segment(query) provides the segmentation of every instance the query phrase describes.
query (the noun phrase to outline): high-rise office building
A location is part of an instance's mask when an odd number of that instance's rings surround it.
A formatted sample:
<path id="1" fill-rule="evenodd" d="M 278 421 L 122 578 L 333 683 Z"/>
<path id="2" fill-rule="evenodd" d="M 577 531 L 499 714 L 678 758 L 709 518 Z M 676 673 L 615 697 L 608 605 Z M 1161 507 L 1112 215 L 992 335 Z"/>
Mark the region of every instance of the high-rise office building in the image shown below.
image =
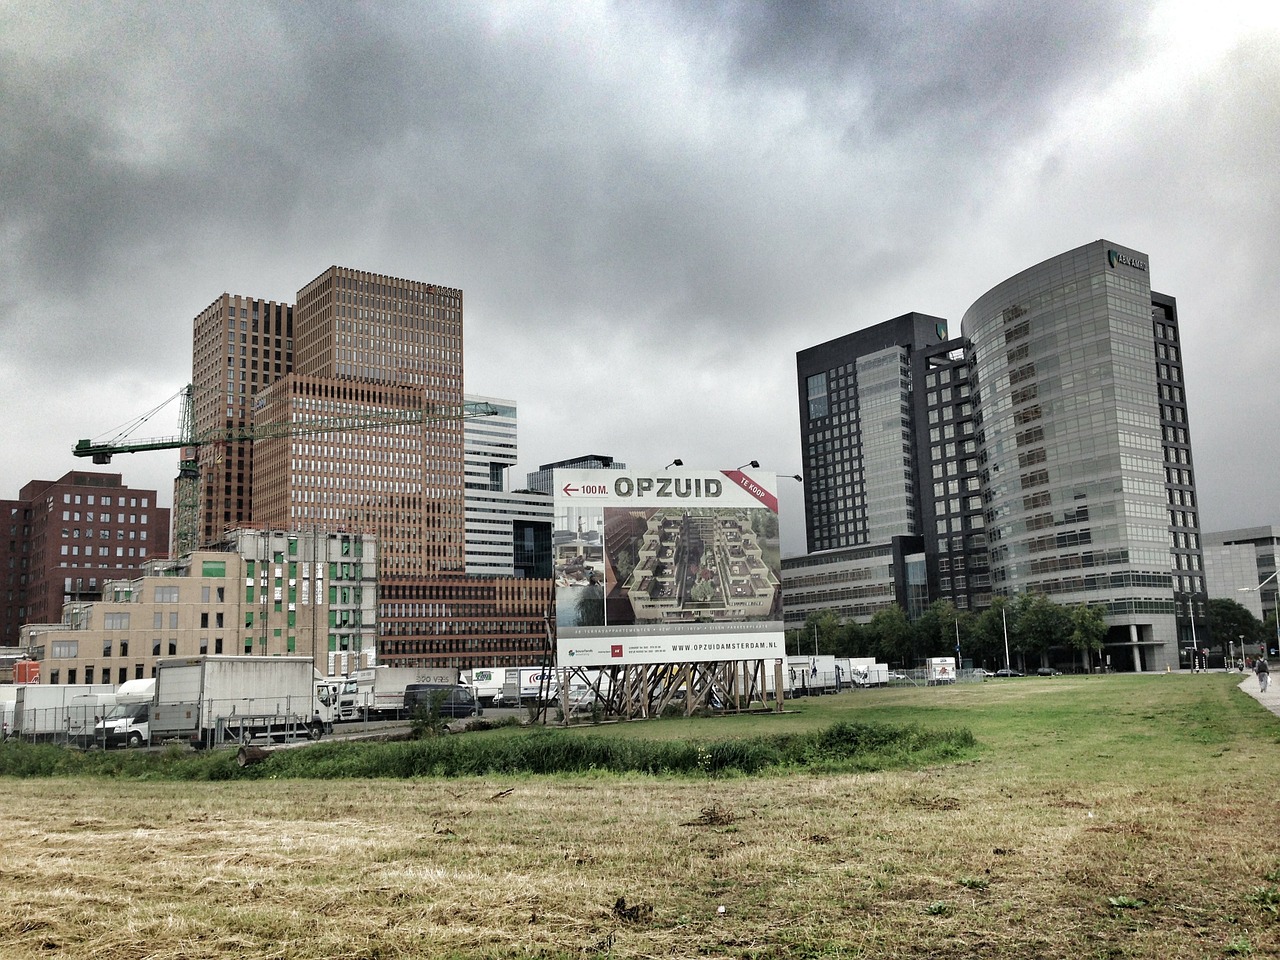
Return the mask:
<path id="1" fill-rule="evenodd" d="M 979 394 L 981 465 L 993 589 L 1000 594 L 1040 592 L 1063 604 L 1089 603 L 1104 606 L 1110 627 L 1109 646 L 1139 670 L 1178 665 L 1179 615 L 1186 624 L 1185 640 L 1203 617 L 1204 577 L 1176 305 L 1172 298 L 1151 293 L 1148 257 L 1137 251 L 1100 240 L 1039 263 L 996 286 L 972 304 L 962 322 Z"/>
<path id="2" fill-rule="evenodd" d="M 1265 526 L 1205 532 L 1203 538 L 1210 596 L 1237 600 L 1260 619 L 1275 617 L 1280 593 L 1277 571 L 1280 554 L 1280 526 Z"/>
<path id="3" fill-rule="evenodd" d="M 206 436 L 215 432 L 242 433 L 252 425 L 254 396 L 293 369 L 293 310 L 292 305 L 224 293 L 193 320 L 192 406 L 196 434 Z M 249 522 L 253 516 L 253 444 L 247 440 L 199 446 L 197 453 L 200 472 L 199 503 L 192 508 L 198 520 L 197 540 L 201 544 L 213 543 L 228 530 Z M 175 498 L 175 511 L 184 508 Z"/>
<path id="4" fill-rule="evenodd" d="M 802 351 L 797 355 L 801 436 L 805 460 L 804 483 L 808 552 L 886 543 L 896 536 L 914 536 L 920 533 L 912 403 L 911 363 L 914 352 L 946 340 L 946 320 L 917 313 L 910 313 Z"/>
<path id="5" fill-rule="evenodd" d="M 223 295 L 196 319 L 193 358 L 197 431 L 257 429 L 257 441 L 200 447 L 200 542 L 216 543 L 228 528 L 245 525 L 276 531 L 375 535 L 378 541 L 378 651 L 368 649 L 368 637 L 339 629 L 329 630 L 329 653 L 345 660 L 370 658 L 396 666 L 490 666 L 534 663 L 545 646 L 550 579 L 536 579 L 539 550 L 549 555 L 549 543 L 533 521 L 509 520 L 513 545 L 500 573 L 468 574 L 466 546 L 463 399 L 463 296 L 457 289 L 333 265 L 299 290 L 295 306 Z"/>
<path id="6" fill-rule="evenodd" d="M 464 571 L 464 525 L 462 412 L 462 290 L 334 266 L 299 291 L 295 313 L 295 359 L 293 371 L 268 387 L 255 399 L 255 417 L 268 422 L 305 423 L 350 417 L 352 429 L 295 432 L 256 441 L 254 484 L 254 522 L 260 525 L 289 529 L 340 529 L 377 534 L 382 581 Z M 378 423 L 415 411 L 428 411 L 418 422 Z"/>
<path id="7" fill-rule="evenodd" d="M 494 410 L 494 415 L 469 419 L 464 425 L 466 532 L 466 572 L 478 576 L 552 577 L 551 535 L 554 514 L 552 497 L 543 494 L 508 490 L 508 473 L 517 460 L 517 405 L 511 401 L 487 397 L 467 396 L 467 403 Z"/>
<path id="8" fill-rule="evenodd" d="M 158 507 L 157 492 L 126 487 L 121 474 L 73 471 L 54 481 L 32 481 L 23 486 L 17 499 L 0 503 L 8 522 L 8 536 L 2 539 L 4 590 L 3 618 L 0 622 L 0 645 L 17 645 L 22 624 L 61 622 L 64 602 L 99 599 L 106 581 L 132 575 L 151 559 L 167 556 L 170 510 Z"/>
<path id="9" fill-rule="evenodd" d="M 1108 623 L 1107 653 L 1118 668 L 1159 669 L 1178 662 L 1179 647 L 1204 640 L 1204 576 L 1176 300 L 1151 291 L 1147 256 L 1101 239 L 1022 271 L 988 291 L 965 312 L 959 340 L 947 341 L 945 321 L 911 315 L 801 352 L 797 358 L 805 464 L 809 551 L 889 541 L 896 533 L 922 536 L 930 599 L 951 599 L 959 608 L 982 609 L 995 597 L 1040 592 L 1063 604 L 1101 605 Z"/>
<path id="10" fill-rule="evenodd" d="M 555 469 L 585 469 L 626 470 L 626 464 L 604 455 L 584 455 L 577 457 L 540 465 L 538 470 L 528 473 L 526 477 L 526 486 L 529 490 L 550 496 L 554 495 L 553 482 Z"/>
<path id="11" fill-rule="evenodd" d="M 913 381 L 917 386 L 913 400 L 913 422 L 918 425 L 918 468 L 921 487 L 920 508 L 922 534 L 929 546 L 926 555 L 926 577 L 932 596 L 950 599 L 959 610 L 980 610 L 990 605 L 992 596 L 989 556 L 985 531 L 985 509 L 981 487 L 975 381 L 963 341 L 947 341 L 916 352 L 913 358 Z"/>

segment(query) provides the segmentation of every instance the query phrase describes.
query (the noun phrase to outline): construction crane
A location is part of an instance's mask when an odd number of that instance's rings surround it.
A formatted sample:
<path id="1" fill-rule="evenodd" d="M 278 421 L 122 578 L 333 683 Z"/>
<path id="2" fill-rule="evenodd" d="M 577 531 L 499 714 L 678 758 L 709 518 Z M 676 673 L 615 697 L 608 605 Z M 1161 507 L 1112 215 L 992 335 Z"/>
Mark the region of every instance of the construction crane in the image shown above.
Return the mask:
<path id="1" fill-rule="evenodd" d="M 181 450 L 174 497 L 174 554 L 181 557 L 198 548 L 200 466 L 198 459 L 198 448 L 214 444 L 224 444 L 272 438 L 307 436 L 355 430 L 369 430 L 402 425 L 414 425 L 467 420 L 497 415 L 498 411 L 488 402 L 469 402 L 453 408 L 387 410 L 383 412 L 333 416 L 314 419 L 257 423 L 241 427 L 230 426 L 197 433 L 195 425 L 194 388 L 188 385 L 176 395 L 182 398 L 181 435 L 136 441 L 114 440 L 109 442 L 79 441 L 73 450 L 74 457 L 91 458 L 94 464 L 108 464 L 116 454 L 175 449 Z M 172 401 L 171 396 L 161 407 Z"/>

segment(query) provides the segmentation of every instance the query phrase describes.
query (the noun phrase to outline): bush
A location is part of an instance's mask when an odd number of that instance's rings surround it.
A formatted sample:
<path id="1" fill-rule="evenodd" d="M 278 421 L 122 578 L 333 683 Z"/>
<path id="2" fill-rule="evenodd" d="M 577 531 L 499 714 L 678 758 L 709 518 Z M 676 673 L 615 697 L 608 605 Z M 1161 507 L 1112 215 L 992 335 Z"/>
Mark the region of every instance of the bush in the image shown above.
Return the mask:
<path id="1" fill-rule="evenodd" d="M 442 736 L 388 743 L 324 742 L 301 749 L 275 751 L 260 764 L 240 769 L 233 750 L 219 750 L 193 754 L 176 747 L 156 755 L 137 751 L 83 753 L 62 747 L 13 743 L 0 748 L 0 776 L 64 776 L 79 775 L 176 780 L 212 780 L 269 778 L 342 779 L 581 774 L 595 771 L 673 776 L 725 776 L 758 774 L 774 769 L 796 768 L 827 772 L 884 769 L 958 758 L 977 745 L 968 730 L 932 732 L 910 726 L 840 723 L 821 731 L 763 737 L 701 741 L 648 741 L 541 729 L 490 735 Z"/>

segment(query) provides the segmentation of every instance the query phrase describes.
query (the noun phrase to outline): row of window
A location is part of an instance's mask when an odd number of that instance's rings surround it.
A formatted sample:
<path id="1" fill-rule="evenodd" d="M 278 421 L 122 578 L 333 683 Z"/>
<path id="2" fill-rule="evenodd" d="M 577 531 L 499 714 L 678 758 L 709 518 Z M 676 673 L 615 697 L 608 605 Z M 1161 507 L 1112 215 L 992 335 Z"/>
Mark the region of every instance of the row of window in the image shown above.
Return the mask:
<path id="1" fill-rule="evenodd" d="M 126 506 L 126 498 L 128 507 L 136 507 L 149 508 L 149 498 L 126 497 L 122 496 L 113 498 L 112 496 L 102 495 L 97 497 L 100 506 Z M 62 496 L 64 504 L 82 505 L 82 495 L 66 493 Z M 83 504 L 88 505 L 95 505 L 95 494 L 83 495 Z"/>
<path id="2" fill-rule="evenodd" d="M 114 557 L 132 557 L 145 558 L 147 554 L 147 547 L 133 548 L 116 547 Z M 78 557 L 82 555 L 80 546 L 63 544 L 60 548 L 60 556 L 71 556 Z M 110 548 L 100 546 L 96 555 L 101 558 L 111 556 Z M 90 557 L 95 555 L 92 546 L 85 546 L 83 556 Z M 68 565 L 64 562 L 59 565 L 64 567 Z"/>
<path id="3" fill-rule="evenodd" d="M 140 531 L 116 529 L 116 540 L 148 540 L 148 531 L 144 530 Z M 62 539 L 81 539 L 81 528 L 62 528 Z M 111 540 L 111 531 L 106 528 L 100 528 L 98 532 L 98 540 Z M 94 539 L 95 531 L 91 528 L 86 528 L 84 532 L 84 540 Z"/>

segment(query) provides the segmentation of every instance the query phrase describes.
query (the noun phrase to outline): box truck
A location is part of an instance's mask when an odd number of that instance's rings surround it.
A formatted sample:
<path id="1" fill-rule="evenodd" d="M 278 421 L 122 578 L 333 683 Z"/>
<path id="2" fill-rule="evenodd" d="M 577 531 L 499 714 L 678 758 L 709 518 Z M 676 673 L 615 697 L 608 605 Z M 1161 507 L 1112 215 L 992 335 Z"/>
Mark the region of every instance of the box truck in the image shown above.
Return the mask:
<path id="1" fill-rule="evenodd" d="M 495 698 L 494 706 L 510 707 L 518 706 L 523 703 L 538 702 L 540 698 L 546 703 L 554 703 L 558 698 L 558 683 L 555 668 L 549 667 L 530 667 L 506 668 L 504 682 L 500 697 Z"/>
<path id="2" fill-rule="evenodd" d="M 13 733 L 13 716 L 16 698 L 17 687 L 12 684 L 0 684 L 0 743 Z"/>
<path id="3" fill-rule="evenodd" d="M 485 706 L 493 706 L 495 699 L 499 698 L 503 690 L 505 679 L 505 671 L 501 668 L 493 667 L 489 668 L 475 668 L 465 673 L 461 681 L 471 689 L 474 696 Z"/>
<path id="4" fill-rule="evenodd" d="M 888 684 L 890 677 L 888 663 L 878 662 L 873 658 L 850 658 L 850 666 L 852 683 L 858 687 L 882 686 Z"/>
<path id="5" fill-rule="evenodd" d="M 926 670 L 927 685 L 935 685 L 956 683 L 956 661 L 954 657 L 934 657 L 927 659 Z"/>
<path id="6" fill-rule="evenodd" d="M 303 736 L 315 739 L 332 730 L 336 685 L 316 672 L 311 658 L 205 655 L 196 657 L 164 659 L 157 662 L 149 731 L 153 739 L 184 738 L 198 748 L 265 737 L 276 741 Z"/>
<path id="7" fill-rule="evenodd" d="M 104 712 L 114 691 L 112 684 L 27 684 L 16 687 L 12 724 L 14 734 L 26 740 L 81 742 L 89 738 L 96 722 Z"/>
<path id="8" fill-rule="evenodd" d="M 810 656 L 787 656 L 784 680 L 788 694 L 792 697 L 837 692 L 836 658 L 831 655 L 814 655 Z"/>
<path id="9" fill-rule="evenodd" d="M 400 667 L 379 666 L 355 670 L 353 676 L 356 682 L 355 706 L 358 717 L 368 719 L 404 716 L 405 690 L 411 684 L 429 684 L 452 687 L 459 684 L 460 674 L 458 668 L 440 667 Z"/>

